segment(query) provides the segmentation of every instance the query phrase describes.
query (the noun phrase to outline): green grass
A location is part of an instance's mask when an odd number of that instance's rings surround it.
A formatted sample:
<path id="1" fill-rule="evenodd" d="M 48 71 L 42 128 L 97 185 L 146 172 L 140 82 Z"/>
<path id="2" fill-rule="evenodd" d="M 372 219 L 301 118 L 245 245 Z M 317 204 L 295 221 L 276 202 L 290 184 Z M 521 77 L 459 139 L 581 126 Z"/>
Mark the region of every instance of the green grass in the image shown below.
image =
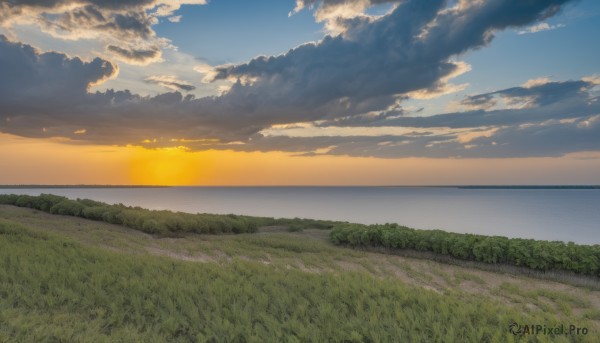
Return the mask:
<path id="1" fill-rule="evenodd" d="M 125 255 L 82 245 L 75 241 L 51 234 L 36 231 L 0 220 L 0 341 L 43 342 L 258 342 L 276 341 L 287 342 L 321 342 L 325 341 L 370 342 L 412 341 L 421 342 L 513 342 L 513 337 L 505 330 L 510 321 L 557 324 L 557 318 L 550 313 L 529 313 L 481 298 L 443 295 L 362 273 L 307 273 L 297 270 L 284 270 L 237 259 L 226 265 L 186 262 L 153 256 Z M 290 248 L 277 239 L 266 241 L 265 246 L 268 250 Z M 565 337 L 542 337 L 540 341 L 567 342 Z M 313 249 L 308 248 L 300 253 L 313 253 Z"/>
<path id="2" fill-rule="evenodd" d="M 270 228 L 250 234 L 226 235 L 206 235 L 188 234 L 178 237 L 166 237 L 147 234 L 116 225 L 69 216 L 52 215 L 31 209 L 0 205 L 0 342 L 347 342 L 594 342 L 600 329 L 600 295 L 596 291 L 520 276 L 516 277 L 415 259 L 343 248 L 329 243 L 326 232 L 316 228 L 289 233 L 286 228 Z M 517 322 L 547 325 L 572 324 L 589 328 L 588 336 L 530 336 L 515 339 L 506 329 L 512 320 Z"/>
<path id="3" fill-rule="evenodd" d="M 463 281 L 471 281 L 481 285 L 485 284 L 485 282 L 482 278 L 477 275 L 470 273 L 462 271 L 456 271 L 455 270 L 454 275 L 456 281 L 455 282 L 459 284 Z"/>

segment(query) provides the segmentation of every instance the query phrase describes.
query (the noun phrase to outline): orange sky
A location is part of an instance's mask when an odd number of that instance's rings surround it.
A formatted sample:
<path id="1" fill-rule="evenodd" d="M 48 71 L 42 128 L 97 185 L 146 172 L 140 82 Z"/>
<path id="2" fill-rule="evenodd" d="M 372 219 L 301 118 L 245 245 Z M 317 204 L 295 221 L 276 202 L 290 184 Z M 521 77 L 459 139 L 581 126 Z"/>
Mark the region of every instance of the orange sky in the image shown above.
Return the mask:
<path id="1" fill-rule="evenodd" d="M 464 159 L 442 159 L 420 158 L 384 159 L 329 156 L 297 157 L 278 152 L 260 153 L 250 153 L 227 151 L 188 152 L 176 149 L 149 150 L 141 147 L 120 147 L 65 144 L 55 140 L 32 139 L 0 134 L 0 184 L 118 184 L 203 185 L 404 185 L 461 184 L 600 184 L 600 154 L 581 153 L 559 158 Z"/>

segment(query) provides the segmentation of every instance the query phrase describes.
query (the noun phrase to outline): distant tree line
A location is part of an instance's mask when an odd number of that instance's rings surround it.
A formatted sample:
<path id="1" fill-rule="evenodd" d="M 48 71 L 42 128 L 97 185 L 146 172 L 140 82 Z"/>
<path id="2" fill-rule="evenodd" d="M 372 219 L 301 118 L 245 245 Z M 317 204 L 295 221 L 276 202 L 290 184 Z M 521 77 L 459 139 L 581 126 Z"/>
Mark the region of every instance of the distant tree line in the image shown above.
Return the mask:
<path id="1" fill-rule="evenodd" d="M 468 234 L 451 233 L 439 230 L 417 230 L 395 224 L 373 225 L 352 225 L 339 225 L 330 232 L 330 239 L 334 244 L 358 247 L 382 247 L 392 249 L 407 249 L 430 252 L 437 254 L 451 256 L 458 259 L 476 261 L 492 264 L 499 263 L 526 267 L 542 271 L 555 270 L 564 270 L 587 275 L 600 276 L 600 245 L 578 245 L 571 242 L 537 240 Z"/>
<path id="2" fill-rule="evenodd" d="M 113 205 L 87 199 L 72 200 L 65 197 L 48 194 L 43 194 L 39 196 L 19 195 L 8 195 L 0 194 L 0 204 L 6 204 L 31 208 L 54 214 L 73 216 L 120 225 L 153 234 L 186 233 L 216 234 L 233 233 L 251 233 L 256 231 L 258 227 L 271 224 L 273 218 L 266 218 L 232 215 L 200 214 L 194 214 L 178 212 L 151 210 L 135 207 L 126 206 L 121 204 Z"/>
<path id="3" fill-rule="evenodd" d="M 230 214 L 225 215 L 213 214 L 195 214 L 162 210 L 151 210 L 119 204 L 113 205 L 87 199 L 80 199 L 72 200 L 65 197 L 49 194 L 42 194 L 38 196 L 7 194 L 0 194 L 0 204 L 4 204 L 30 208 L 53 214 L 73 216 L 120 225 L 152 234 L 166 235 L 176 233 L 195 233 L 202 234 L 255 233 L 259 227 L 272 225 L 285 226 L 291 231 L 301 231 L 305 229 L 330 229 L 339 222 L 320 220 L 293 218 L 294 219 L 246 216 Z"/>

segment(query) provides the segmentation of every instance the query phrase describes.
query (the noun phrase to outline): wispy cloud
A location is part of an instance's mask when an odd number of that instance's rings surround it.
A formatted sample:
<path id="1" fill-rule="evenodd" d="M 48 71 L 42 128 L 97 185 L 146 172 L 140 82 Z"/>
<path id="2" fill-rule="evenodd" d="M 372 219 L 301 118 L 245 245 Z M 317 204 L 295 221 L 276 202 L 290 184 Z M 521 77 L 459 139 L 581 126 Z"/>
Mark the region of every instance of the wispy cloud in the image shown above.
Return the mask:
<path id="1" fill-rule="evenodd" d="M 181 15 L 176 15 L 178 16 L 172 16 L 167 18 L 168 21 L 174 23 L 178 23 L 180 22 L 182 17 Z"/>
<path id="2" fill-rule="evenodd" d="M 158 84 L 166 88 L 173 90 L 190 91 L 195 89 L 196 87 L 186 81 L 181 80 L 176 77 L 172 75 L 160 75 L 158 76 L 151 76 L 145 79 L 145 82 L 151 83 Z"/>
<path id="3" fill-rule="evenodd" d="M 151 47 L 147 49 L 139 49 L 131 48 L 133 49 L 122 48 L 118 46 L 112 45 L 108 45 L 105 49 L 118 59 L 126 62 L 132 64 L 146 65 L 150 63 L 156 62 L 161 60 L 162 53 L 158 47 Z"/>
<path id="4" fill-rule="evenodd" d="M 564 26 L 566 25 L 562 24 L 551 25 L 545 22 L 544 23 L 540 23 L 536 25 L 531 26 L 523 30 L 518 31 L 519 36 L 520 35 L 534 33 L 545 31 L 553 30 L 559 28 L 566 27 Z"/>

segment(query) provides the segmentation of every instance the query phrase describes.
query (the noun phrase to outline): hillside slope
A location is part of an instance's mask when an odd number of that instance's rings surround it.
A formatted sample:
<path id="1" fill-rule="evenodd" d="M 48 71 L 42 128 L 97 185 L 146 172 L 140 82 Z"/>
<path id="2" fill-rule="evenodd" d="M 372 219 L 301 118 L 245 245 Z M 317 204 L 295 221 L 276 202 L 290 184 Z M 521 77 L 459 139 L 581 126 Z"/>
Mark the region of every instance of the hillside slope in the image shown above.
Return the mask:
<path id="1" fill-rule="evenodd" d="M 572 324 L 587 329 L 588 335 L 535 335 L 537 341 L 594 342 L 600 329 L 600 292 L 555 282 L 472 269 L 423 260 L 336 247 L 327 241 L 327 232 L 322 230 L 290 232 L 280 227 L 262 227 L 258 233 L 216 236 L 191 234 L 176 238 L 161 238 L 120 226 L 73 217 L 52 215 L 29 209 L 2 205 L 0 212 L 0 341 L 155 342 L 171 341 L 190 342 L 336 341 L 367 342 L 411 341 L 422 342 L 511 342 L 518 338 L 507 331 L 510 322 L 551 326 Z"/>

